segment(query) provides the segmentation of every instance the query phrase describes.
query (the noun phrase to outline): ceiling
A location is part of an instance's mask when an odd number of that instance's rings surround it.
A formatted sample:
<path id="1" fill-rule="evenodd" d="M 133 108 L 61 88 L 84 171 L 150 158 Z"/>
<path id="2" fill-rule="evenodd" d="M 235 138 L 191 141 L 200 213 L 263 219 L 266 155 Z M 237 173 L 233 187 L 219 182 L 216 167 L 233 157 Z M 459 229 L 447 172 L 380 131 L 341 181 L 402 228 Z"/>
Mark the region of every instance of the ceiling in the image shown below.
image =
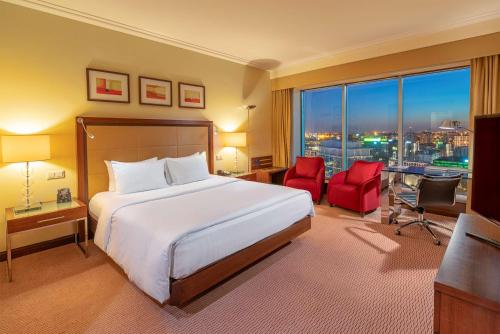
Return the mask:
<path id="1" fill-rule="evenodd" d="M 271 70 L 274 77 L 286 75 L 312 69 L 455 40 L 500 31 L 500 0 L 341 0 L 314 0 L 304 1 L 282 0 L 254 0 L 250 1 L 226 0 L 185 1 L 161 0 L 6 0 L 10 2 L 25 6 L 193 50 L 218 57 Z"/>

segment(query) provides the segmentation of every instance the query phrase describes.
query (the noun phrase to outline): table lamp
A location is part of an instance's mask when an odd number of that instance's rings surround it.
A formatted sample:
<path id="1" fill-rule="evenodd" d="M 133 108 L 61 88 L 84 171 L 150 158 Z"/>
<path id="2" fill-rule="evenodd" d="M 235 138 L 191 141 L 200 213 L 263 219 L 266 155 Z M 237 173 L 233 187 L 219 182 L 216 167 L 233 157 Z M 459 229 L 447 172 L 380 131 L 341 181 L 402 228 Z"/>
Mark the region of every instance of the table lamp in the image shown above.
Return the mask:
<path id="1" fill-rule="evenodd" d="M 33 210 L 41 209 L 41 202 L 32 202 L 31 197 L 32 197 L 31 186 L 32 182 L 31 178 L 33 174 L 30 168 L 30 162 L 47 160 L 51 158 L 50 151 L 50 139 L 49 135 L 20 135 L 18 136 L 2 136 L 2 154 L 3 162 L 8 163 L 17 163 L 22 162 L 26 163 L 24 176 L 25 180 L 23 186 L 23 199 L 24 205 L 15 208 L 14 210 L 16 214 Z"/>
<path id="2" fill-rule="evenodd" d="M 235 151 L 235 159 L 234 164 L 235 168 L 234 173 L 239 173 L 238 168 L 238 148 L 241 147 L 246 147 L 247 143 L 246 133 L 244 132 L 233 132 L 231 133 L 227 132 L 229 133 L 224 133 L 223 137 L 224 147 L 234 147 Z"/>

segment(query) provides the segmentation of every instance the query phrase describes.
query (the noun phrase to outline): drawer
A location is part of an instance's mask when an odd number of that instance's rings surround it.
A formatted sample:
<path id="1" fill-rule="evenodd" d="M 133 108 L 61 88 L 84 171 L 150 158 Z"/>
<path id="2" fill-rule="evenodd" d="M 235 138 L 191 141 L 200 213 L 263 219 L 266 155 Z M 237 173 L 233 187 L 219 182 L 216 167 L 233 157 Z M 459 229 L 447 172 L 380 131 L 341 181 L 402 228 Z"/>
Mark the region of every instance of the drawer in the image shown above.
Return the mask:
<path id="1" fill-rule="evenodd" d="M 77 208 L 73 208 L 65 210 L 61 210 L 54 212 L 15 219 L 7 221 L 7 227 L 8 233 L 14 233 L 38 228 L 48 226 L 79 219 L 83 219 L 87 217 L 87 211 L 86 207 L 81 207 Z"/>

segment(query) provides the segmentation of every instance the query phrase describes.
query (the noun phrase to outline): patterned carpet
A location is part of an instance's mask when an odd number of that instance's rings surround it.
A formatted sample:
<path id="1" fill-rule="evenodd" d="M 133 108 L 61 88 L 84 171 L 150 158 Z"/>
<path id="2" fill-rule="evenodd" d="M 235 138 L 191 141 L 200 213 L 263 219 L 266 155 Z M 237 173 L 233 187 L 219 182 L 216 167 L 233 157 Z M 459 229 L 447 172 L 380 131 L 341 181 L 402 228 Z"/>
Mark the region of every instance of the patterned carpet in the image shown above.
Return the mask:
<path id="1" fill-rule="evenodd" d="M 385 333 L 432 333 L 433 297 L 433 281 L 451 232 L 440 233 L 443 243 L 440 247 L 433 245 L 431 238 L 416 227 L 404 232 L 402 236 L 393 235 L 394 226 L 382 225 L 376 212 L 362 219 L 354 213 L 322 205 L 316 207 L 318 216 L 313 219 L 312 229 L 287 246 L 181 309 L 168 306 L 161 307 L 146 296 L 126 279 L 120 270 L 93 245 L 87 260 L 73 244 L 19 258 L 14 260 L 14 282 L 9 284 L 5 275 L 0 275 L 0 333 Z M 448 221 L 451 228 L 453 219 L 437 217 L 438 221 Z M 0 269 L 3 274 L 7 266 L 3 261 Z"/>

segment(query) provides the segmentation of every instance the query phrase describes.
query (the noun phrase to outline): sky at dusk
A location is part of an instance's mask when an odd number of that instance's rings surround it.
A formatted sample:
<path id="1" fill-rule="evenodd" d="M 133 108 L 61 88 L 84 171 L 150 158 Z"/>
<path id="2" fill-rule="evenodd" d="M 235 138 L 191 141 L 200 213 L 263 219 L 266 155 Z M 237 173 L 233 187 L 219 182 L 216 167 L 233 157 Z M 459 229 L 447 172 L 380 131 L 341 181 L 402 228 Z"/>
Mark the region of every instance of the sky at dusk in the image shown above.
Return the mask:
<path id="1" fill-rule="evenodd" d="M 469 68 L 403 77 L 403 128 L 407 131 L 410 127 L 417 132 L 424 130 L 436 130 L 443 119 L 460 120 L 467 128 L 469 115 L 470 75 Z M 397 131 L 398 92 L 398 79 L 392 79 L 382 80 L 348 85 L 346 98 L 347 114 L 347 124 L 349 133 L 363 132 L 376 130 L 381 131 Z M 332 87 L 303 91 L 303 110 L 304 124 L 306 132 L 341 131 L 341 123 L 342 87 L 336 86 Z"/>

